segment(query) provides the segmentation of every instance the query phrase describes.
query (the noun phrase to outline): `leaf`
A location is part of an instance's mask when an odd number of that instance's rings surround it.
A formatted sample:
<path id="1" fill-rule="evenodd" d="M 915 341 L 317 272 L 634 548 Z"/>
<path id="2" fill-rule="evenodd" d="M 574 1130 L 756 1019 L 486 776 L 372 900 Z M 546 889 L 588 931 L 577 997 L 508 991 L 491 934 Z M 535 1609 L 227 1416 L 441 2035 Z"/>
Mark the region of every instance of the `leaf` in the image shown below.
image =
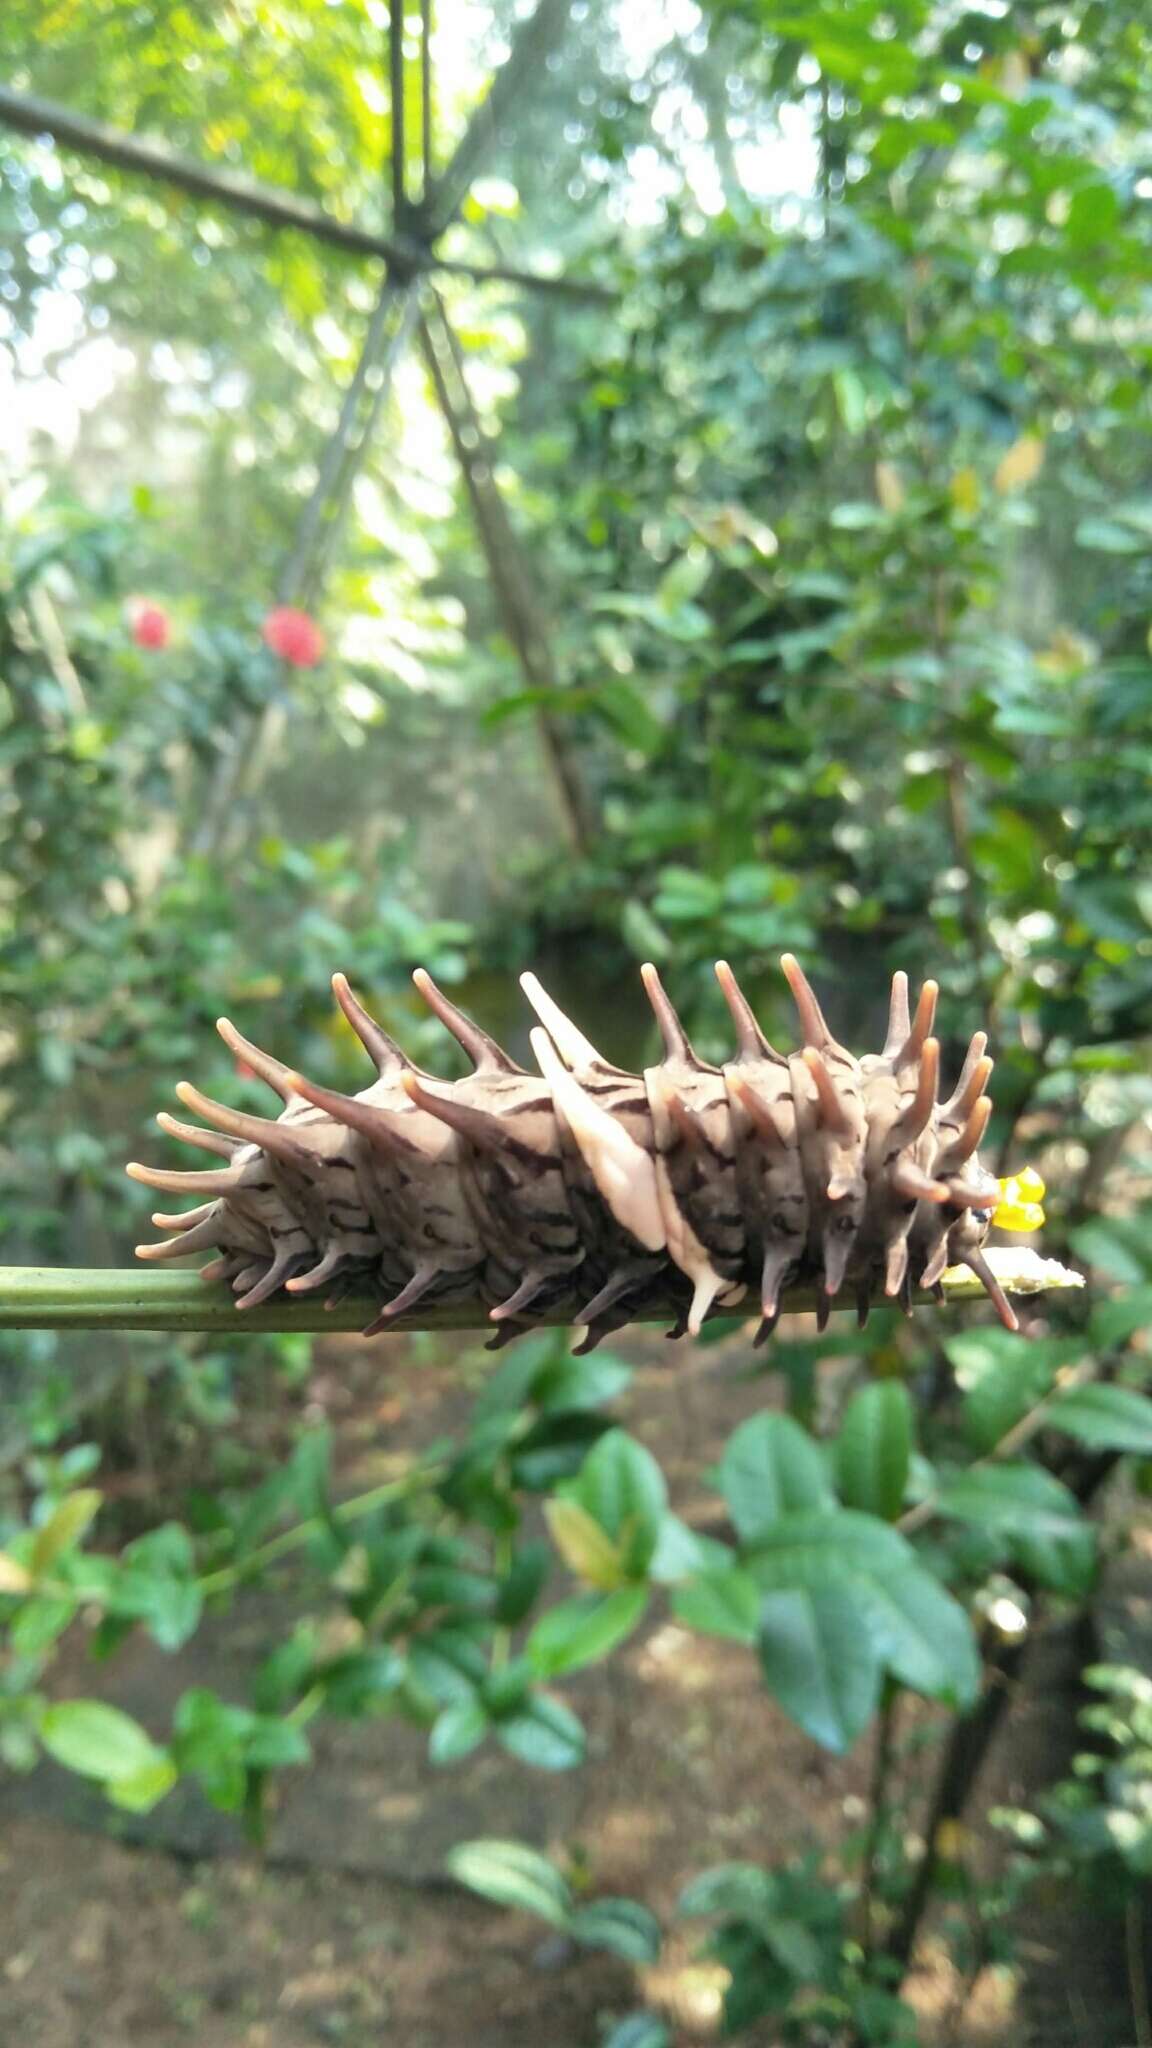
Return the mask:
<path id="1" fill-rule="evenodd" d="M 32 1586 L 32 1578 L 27 1569 L 8 1553 L 0 1552 L 0 1594 L 23 1594 Z"/>
<path id="2" fill-rule="evenodd" d="M 735 1566 L 728 1570 L 703 1573 L 686 1584 L 675 1588 L 672 1595 L 672 1610 L 679 1621 L 703 1633 L 717 1635 L 750 1644 L 755 1642 L 759 1623 L 760 1593 L 754 1578 Z"/>
<path id="3" fill-rule="evenodd" d="M 911 1545 L 900 1532 L 871 1515 L 845 1508 L 831 1511 L 787 1514 L 762 1533 L 744 1554 L 743 1566 L 763 1588 L 775 1589 L 778 1585 L 815 1583 L 830 1561 L 850 1564 L 854 1571 L 870 1575 L 905 1568 L 917 1561 Z"/>
<path id="4" fill-rule="evenodd" d="M 1081 1599 L 1092 1589 L 1097 1563 L 1096 1530 L 1087 1522 L 1080 1530 L 1061 1536 L 1035 1534 L 1012 1536 L 1010 1543 L 1012 1561 L 1040 1585 L 1068 1598 Z"/>
<path id="5" fill-rule="evenodd" d="M 411 1638 L 407 1660 L 415 1683 L 442 1705 L 471 1697 L 482 1683 L 488 1671 L 488 1657 L 477 1638 L 463 1629 L 446 1628 Z"/>
<path id="6" fill-rule="evenodd" d="M 93 1489 L 80 1489 L 61 1500 L 47 1521 L 37 1532 L 30 1556 L 30 1569 L 34 1577 L 43 1577 L 63 1553 L 76 1545 L 92 1522 L 102 1503 L 103 1494 Z"/>
<path id="7" fill-rule="evenodd" d="M 1138 1332 L 1152 1326 L 1152 1288 L 1144 1286 L 1132 1289 L 1120 1296 L 1098 1302 L 1091 1312 L 1087 1333 L 1093 1345 L 1104 1348 L 1121 1345 Z"/>
<path id="8" fill-rule="evenodd" d="M 809 1435 L 791 1416 L 768 1412 L 754 1416 L 737 1428 L 726 1444 L 719 1466 L 719 1484 L 741 1538 L 752 1542 L 783 1515 L 798 1510 L 835 1507 L 835 1498 L 820 1449 Z"/>
<path id="9" fill-rule="evenodd" d="M 913 1443 L 912 1407 L 906 1387 L 898 1380 L 882 1380 L 862 1388 L 847 1405 L 835 1449 L 837 1480 L 841 1497 L 847 1506 L 871 1512 L 889 1521 L 897 1519 L 903 1505 Z"/>
<path id="10" fill-rule="evenodd" d="M 167 1755 L 158 1752 L 157 1761 L 127 1776 L 108 1781 L 105 1789 L 112 1803 L 125 1810 L 135 1812 L 149 1812 L 167 1793 L 178 1780 L 179 1772 L 175 1762 Z"/>
<path id="11" fill-rule="evenodd" d="M 613 2027 L 602 2043 L 602 2048 L 672 2048 L 672 2037 L 665 2023 L 654 2015 L 643 2011 L 638 2011 L 627 2016 Z"/>
<path id="12" fill-rule="evenodd" d="M 578 1909 L 569 1919 L 567 1931 L 584 1946 L 604 1950 L 636 1964 L 651 1964 L 658 1959 L 662 1939 L 660 1926 L 654 1915 L 640 1902 L 624 1898 L 604 1898 Z"/>
<path id="13" fill-rule="evenodd" d="M 648 1577 L 660 1585 L 675 1585 L 710 1569 L 724 1569 L 731 1559 L 732 1554 L 728 1546 L 716 1539 L 698 1534 L 670 1510 L 662 1518 L 656 1549 L 649 1564 Z"/>
<path id="14" fill-rule="evenodd" d="M 685 1917 L 722 1916 L 760 1924 L 776 1903 L 777 1885 L 771 1873 L 749 1862 L 731 1862 L 712 1867 L 690 1881 L 680 1895 L 677 1911 Z"/>
<path id="15" fill-rule="evenodd" d="M 514 1627 L 522 1621 L 530 1610 L 547 1580 L 552 1567 L 552 1556 L 547 1544 L 533 1541 L 522 1545 L 515 1552 L 504 1576 L 497 1586 L 492 1618 L 501 1626 Z"/>
<path id="16" fill-rule="evenodd" d="M 1034 1341 L 1022 1346 L 1018 1337 L 998 1326 L 959 1332 L 945 1341 L 944 1347 L 964 1395 L 963 1414 L 965 1432 L 976 1451 L 989 1451 L 1049 1390 L 1059 1365 L 1078 1354 L 1077 1340 Z"/>
<path id="17" fill-rule="evenodd" d="M 576 1577 L 601 1590 L 611 1590 L 619 1587 L 626 1577 L 622 1561 L 616 1546 L 591 1514 L 575 1500 L 560 1498 L 544 1503 L 545 1517 L 554 1543 L 564 1561 Z"/>
<path id="18" fill-rule="evenodd" d="M 944 1481 L 936 1500 L 940 1513 L 1008 1534 L 1042 1534 L 1059 1536 L 1079 1530 L 1083 1525 L 1083 1514 L 1073 1494 L 1053 1476 L 1036 1465 L 1006 1462 L 973 1467 Z"/>
<path id="19" fill-rule="evenodd" d="M 902 512 L 906 499 L 905 488 L 898 467 L 889 461 L 881 460 L 875 464 L 874 475 L 877 497 L 884 512 L 893 517 Z"/>
<path id="20" fill-rule="evenodd" d="M 954 511 L 962 518 L 968 520 L 974 519 L 979 511 L 981 498 L 979 478 L 974 468 L 966 465 L 956 472 L 949 481 L 948 492 Z"/>
<path id="21" fill-rule="evenodd" d="M 972 1628 L 964 1609 L 925 1571 L 908 1541 L 889 1525 L 858 1511 L 843 1509 L 836 1513 L 787 1516 L 745 1556 L 744 1567 L 765 1591 L 797 1589 L 822 1590 L 830 1586 L 849 1591 L 869 1614 L 873 1638 L 885 1667 L 902 1682 L 930 1697 L 963 1700 L 974 1696 L 979 1670 Z"/>
<path id="22" fill-rule="evenodd" d="M 874 1640 L 885 1665 L 894 1678 L 917 1692 L 959 1707 L 970 1705 L 980 1689 L 980 1661 L 971 1622 L 964 1608 L 922 1567 L 915 1563 L 901 1571 L 879 1574 L 869 1580 L 863 1596 L 869 1606 Z"/>
<path id="23" fill-rule="evenodd" d="M 1050 1405 L 1046 1418 L 1048 1425 L 1089 1446 L 1152 1456 L 1152 1400 L 1132 1389 L 1107 1383 L 1095 1383 L 1057 1393 Z"/>
<path id="24" fill-rule="evenodd" d="M 56 1761 L 79 1774 L 104 1783 L 131 1779 L 163 1762 L 164 1754 L 135 1720 L 120 1710 L 97 1700 L 78 1699 L 48 1707 L 41 1718 L 39 1733 L 45 1748 Z"/>
<path id="25" fill-rule="evenodd" d="M 654 1552 L 667 1502 L 666 1487 L 662 1471 L 649 1451 L 621 1429 L 613 1429 L 603 1435 L 586 1458 L 570 1494 L 614 1540 L 629 1576 L 643 1573 Z"/>
<path id="26" fill-rule="evenodd" d="M 1070 1232 L 1072 1247 L 1078 1258 L 1119 1282 L 1133 1286 L 1149 1280 L 1152 1264 L 1146 1231 L 1139 1219 L 1093 1218 Z"/>
<path id="27" fill-rule="evenodd" d="M 1001 459 L 994 473 L 994 487 L 999 494 L 1004 495 L 1028 487 L 1038 476 L 1044 464 L 1045 448 L 1044 441 L 1034 435 L 1024 435 L 1013 444 Z"/>
<path id="28" fill-rule="evenodd" d="M 496 1727 L 497 1740 L 512 1754 L 533 1767 L 551 1770 L 569 1769 L 583 1761 L 586 1745 L 585 1731 L 578 1718 L 559 1700 L 548 1694 L 534 1694 L 522 1710 L 501 1720 Z"/>
<path id="29" fill-rule="evenodd" d="M 454 1762 L 471 1753 L 487 1737 L 491 1724 L 484 1703 L 477 1698 L 459 1700 L 445 1707 L 437 1718 L 429 1736 L 428 1757 L 435 1766 Z"/>
<path id="30" fill-rule="evenodd" d="M 1147 539 L 1129 527 L 1104 517 L 1090 517 L 1081 521 L 1076 528 L 1073 537 L 1076 545 L 1088 550 L 1119 554 L 1145 553 L 1147 546 Z"/>
<path id="31" fill-rule="evenodd" d="M 567 1928 L 573 1897 L 564 1877 L 547 1858 L 521 1843 L 493 1838 L 481 1838 L 458 1845 L 447 1855 L 447 1868 L 460 1884 L 500 1904 L 531 1913 L 559 1929 Z"/>
<path id="32" fill-rule="evenodd" d="M 623 1587 L 607 1594 L 595 1593 L 582 1595 L 556 1606 L 540 1618 L 530 1634 L 525 1650 L 537 1674 L 547 1678 L 598 1661 L 632 1633 L 644 1615 L 648 1599 L 647 1589 L 641 1585 Z"/>
<path id="33" fill-rule="evenodd" d="M 761 1666 L 772 1694 L 792 1720 L 825 1748 L 844 1754 L 870 1720 L 878 1701 L 882 1666 L 871 1636 L 870 1617 L 850 1585 L 768 1592 L 762 1599 L 758 1644 Z"/>
<path id="34" fill-rule="evenodd" d="M 810 1929 L 796 1918 L 772 1917 L 765 1921 L 763 1930 L 765 1939 L 777 1962 L 800 1983 L 813 1982 L 820 1977 L 823 1960 L 820 1946 Z"/>
<path id="35" fill-rule="evenodd" d="M 598 1351 L 587 1357 L 563 1356 L 538 1376 L 533 1391 L 534 1400 L 544 1414 L 563 1413 L 593 1409 L 613 1400 L 626 1389 L 633 1377 L 634 1368 L 621 1358 L 609 1352 Z"/>

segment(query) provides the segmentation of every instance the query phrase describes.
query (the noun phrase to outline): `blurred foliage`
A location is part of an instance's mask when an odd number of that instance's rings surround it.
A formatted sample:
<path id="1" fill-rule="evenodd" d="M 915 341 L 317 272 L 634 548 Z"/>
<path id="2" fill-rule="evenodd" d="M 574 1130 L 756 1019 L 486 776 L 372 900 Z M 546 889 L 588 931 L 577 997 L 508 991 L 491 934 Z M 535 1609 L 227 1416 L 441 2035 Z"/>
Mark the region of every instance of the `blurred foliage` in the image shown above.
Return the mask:
<path id="1" fill-rule="evenodd" d="M 531 1339 L 490 1379 L 461 1441 L 436 1446 L 368 1496 L 341 1500 L 315 1429 L 256 1492 L 221 1450 L 217 1487 L 120 1548 L 44 1342 L 9 1347 L 5 1385 L 32 1370 L 37 1454 L 15 1473 L 0 1538 L 2 1751 L 19 1768 L 46 1751 L 141 1808 L 186 1773 L 259 1832 L 271 1773 L 304 1761 L 316 1713 L 406 1713 L 445 1767 L 489 1741 L 546 1770 L 579 1762 L 584 1730 L 557 1686 L 616 1647 L 665 1599 L 680 1626 L 744 1643 L 774 1700 L 819 1744 L 841 1751 L 912 1691 L 965 1727 L 1002 1682 L 1005 1650 L 1047 1604 L 1084 1602 L 1097 1570 L 1092 1501 L 1118 1459 L 1148 1459 L 1146 1147 L 1152 983 L 1150 294 L 1152 26 L 1135 5 L 717 0 L 645 12 L 599 1 L 576 9 L 564 57 L 526 85 L 444 245 L 455 255 L 595 277 L 608 302 L 563 301 L 453 279 L 443 293 L 557 680 L 526 688 L 419 357 L 400 362 L 358 463 L 319 604 L 331 656 L 313 672 L 285 670 L 259 640 L 376 300 L 370 266 L 0 132 L 0 371 L 11 394 L 0 538 L 0 1102 L 0 1207 L 13 1260 L 123 1259 L 135 1214 L 118 1170 L 181 1069 L 228 1100 L 263 1107 L 210 1036 L 218 1010 L 319 1077 L 351 1084 L 358 1069 L 324 994 L 334 966 L 361 982 L 416 1058 L 442 1056 L 407 987 L 419 960 L 514 1032 L 513 972 L 530 962 L 611 1055 L 641 1060 L 649 1027 L 631 990 L 637 959 L 664 961 L 702 1052 L 726 1043 L 709 962 L 729 954 L 773 1034 L 788 1039 L 774 959 L 801 950 L 849 1043 L 878 1042 L 891 969 L 938 975 L 949 1062 L 978 1025 L 993 1032 L 999 1159 L 1044 1170 L 1052 1250 L 1070 1247 L 1104 1285 L 1020 1349 L 993 1329 L 866 1333 L 835 1415 L 818 1393 L 843 1336 L 774 1343 L 790 1411 L 751 1413 L 717 1466 L 716 1536 L 686 1527 L 648 1450 L 613 1421 L 628 1365 Z M 387 180 L 386 12 L 377 5 L 11 5 L 0 22 L 9 82 L 383 225 Z M 913 2041 L 893 1940 L 919 1880 L 895 1743 L 863 1831 L 840 1844 L 831 1889 L 802 1863 L 705 1872 L 681 1906 L 710 1920 L 733 2033 L 769 2015 L 786 2040 Z M 170 1730 L 147 1733 L 97 1701 L 51 1699 L 54 1647 L 88 1616 L 101 1652 L 142 1626 L 164 1650 L 287 1555 L 315 1615 L 271 1652 L 250 1702 L 186 1693 Z M 645 1964 L 661 1938 L 649 1912 L 502 1842 L 470 1845 L 457 1874 L 581 1943 Z M 1146 1701 L 1112 1676 L 1116 1770 L 1045 1823 L 1104 1858 L 1120 1897 L 1140 1861 Z M 513 8 L 437 26 L 436 160 L 443 164 L 509 35 Z M 1002 1955 L 1004 1892 L 983 1899 L 945 1832 L 927 1874 L 956 1910 L 960 1971 Z M 171 1404 L 223 1444 L 243 1395 L 213 1353 L 165 1370 Z M 543 710 L 589 825 L 568 843 L 539 748 Z M 143 593 L 172 615 L 168 648 L 135 646 L 126 605 Z M 663 2020 L 637 2011 L 616 2028 L 616 2048 L 658 2048 Z M 415 190 L 415 57 L 406 53 L 408 160 Z"/>

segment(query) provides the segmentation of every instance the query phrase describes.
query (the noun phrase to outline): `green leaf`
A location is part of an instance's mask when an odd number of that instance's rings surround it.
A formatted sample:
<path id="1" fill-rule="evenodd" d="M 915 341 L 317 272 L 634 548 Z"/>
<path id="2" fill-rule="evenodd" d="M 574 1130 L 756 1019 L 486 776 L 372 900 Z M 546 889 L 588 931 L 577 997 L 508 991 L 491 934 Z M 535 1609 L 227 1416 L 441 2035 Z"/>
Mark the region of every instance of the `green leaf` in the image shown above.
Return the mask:
<path id="1" fill-rule="evenodd" d="M 665 2023 L 652 2014 L 640 2011 L 627 2016 L 613 2027 L 602 2043 L 602 2048 L 672 2048 L 672 2037 Z"/>
<path id="2" fill-rule="evenodd" d="M 959 1332 L 946 1340 L 944 1347 L 964 1396 L 963 1413 L 966 1436 L 978 1452 L 988 1451 L 1049 1391 L 1059 1366 L 1077 1357 L 1081 1347 L 1076 1339 L 1038 1340 L 1022 1345 L 1018 1337 L 998 1326 Z"/>
<path id="3" fill-rule="evenodd" d="M 851 1585 L 820 1587 L 771 1592 L 762 1598 L 758 1644 L 760 1660 L 770 1691 L 792 1720 L 821 1745 L 840 1754 L 846 1752 L 869 1721 L 878 1702 L 882 1664 L 872 1637 L 869 1616 Z"/>
<path id="4" fill-rule="evenodd" d="M 777 1886 L 773 1875 L 762 1868 L 749 1862 L 729 1862 L 711 1868 L 690 1881 L 680 1895 L 677 1910 L 684 1917 L 704 1917 L 717 1916 L 746 1920 L 758 1926 L 772 1909 L 777 1899 Z"/>
<path id="5" fill-rule="evenodd" d="M 587 1357 L 563 1356 L 539 1375 L 533 1388 L 533 1400 L 546 1415 L 595 1409 L 617 1398 L 627 1387 L 633 1378 L 634 1368 L 621 1358 L 609 1352 L 598 1351 Z"/>
<path id="6" fill-rule="evenodd" d="M 757 1638 L 761 1596 L 754 1577 L 734 1566 L 728 1570 L 703 1573 L 686 1584 L 675 1588 L 671 1598 L 672 1611 L 680 1622 L 701 1632 L 752 1644 Z"/>
<path id="7" fill-rule="evenodd" d="M 1138 1219 L 1107 1217 L 1097 1217 L 1079 1226 L 1071 1232 L 1072 1247 L 1078 1258 L 1111 1278 L 1124 1284 L 1137 1286 L 1148 1281 L 1152 1270 L 1152 1250 L 1143 1223 Z"/>
<path id="8" fill-rule="evenodd" d="M 912 1407 L 906 1387 L 898 1380 L 876 1381 L 860 1390 L 848 1404 L 835 1446 L 836 1470 L 840 1495 L 847 1506 L 868 1511 L 890 1521 L 896 1519 L 903 1506 L 913 1442 Z"/>
<path id="9" fill-rule="evenodd" d="M 243 1745 L 244 1764 L 253 1769 L 266 1770 L 306 1764 L 311 1760 L 311 1749 L 304 1729 L 291 1719 L 267 1715 L 254 1715 Z"/>
<path id="10" fill-rule="evenodd" d="M 1075 1498 L 1059 1480 L 1036 1465 L 1004 1462 L 973 1467 L 944 1480 L 936 1500 L 940 1513 L 1011 1535 L 1041 1534 L 1059 1536 L 1081 1529 L 1083 1522 L 1082 1510 Z"/>
<path id="11" fill-rule="evenodd" d="M 719 1484 L 737 1529 L 744 1541 L 753 1541 L 783 1515 L 796 1511 L 835 1507 L 835 1498 L 821 1452 L 807 1432 L 790 1416 L 767 1412 L 754 1416 L 737 1428 L 726 1444 L 719 1466 Z"/>
<path id="12" fill-rule="evenodd" d="M 603 1590 L 616 1589 L 626 1579 L 627 1574 L 617 1546 L 605 1532 L 597 1519 L 576 1500 L 560 1498 L 545 1502 L 545 1518 L 557 1550 L 565 1563 L 578 1579 Z"/>
<path id="13" fill-rule="evenodd" d="M 1117 1297 L 1097 1303 L 1090 1315 L 1087 1334 L 1093 1345 L 1103 1348 L 1122 1344 L 1138 1332 L 1152 1327 L 1152 1288 L 1145 1286 L 1132 1289 Z"/>
<path id="14" fill-rule="evenodd" d="M 821 1972 L 823 1960 L 820 1944 L 809 1928 L 798 1919 L 772 1916 L 765 1921 L 763 1931 L 766 1942 L 778 1962 L 800 1983 L 811 1982 L 818 1978 Z"/>
<path id="15" fill-rule="evenodd" d="M 476 1637 L 461 1629 L 445 1629 L 412 1638 L 409 1648 L 409 1667 L 415 1682 L 436 1701 L 445 1704 L 472 1696 L 485 1678 L 488 1666 L 487 1656 Z"/>
<path id="16" fill-rule="evenodd" d="M 914 1564 L 902 1570 L 877 1575 L 869 1580 L 863 1594 L 870 1611 L 873 1640 L 888 1671 L 901 1683 L 927 1696 L 961 1708 L 972 1703 L 980 1691 L 980 1660 L 970 1618 L 962 1606 L 921 1566 Z"/>
<path id="17" fill-rule="evenodd" d="M 498 1624 L 505 1627 L 514 1627 L 522 1621 L 533 1605 L 544 1585 L 552 1568 L 552 1555 L 548 1546 L 541 1542 L 530 1542 L 517 1549 L 505 1575 L 497 1586 L 493 1617 Z"/>
<path id="18" fill-rule="evenodd" d="M 1152 1456 L 1152 1400 L 1132 1389 L 1107 1383 L 1095 1383 L 1058 1392 L 1050 1405 L 1046 1418 L 1048 1425 L 1092 1447 Z"/>
<path id="19" fill-rule="evenodd" d="M 821 1583 L 830 1564 L 847 1566 L 857 1573 L 872 1575 L 906 1567 L 916 1561 L 912 1546 L 900 1532 L 873 1516 L 846 1508 L 829 1512 L 789 1513 L 770 1526 L 744 1554 L 743 1566 L 763 1588 Z"/>
<path id="20" fill-rule="evenodd" d="M 603 1435 L 586 1458 L 569 1493 L 616 1543 L 631 1576 L 644 1572 L 655 1550 L 667 1501 L 664 1477 L 653 1455 L 621 1429 L 613 1429 Z"/>
<path id="21" fill-rule="evenodd" d="M 582 1594 L 551 1609 L 539 1619 L 529 1636 L 526 1648 L 530 1662 L 541 1677 L 550 1677 L 600 1660 L 632 1633 L 644 1615 L 648 1599 L 647 1587 L 639 1585 L 620 1588 L 614 1592 Z"/>
<path id="22" fill-rule="evenodd" d="M 491 1724 L 484 1703 L 478 1698 L 458 1700 L 443 1709 L 431 1730 L 428 1747 L 429 1760 L 435 1765 L 450 1764 L 471 1753 L 487 1737 Z"/>
<path id="23" fill-rule="evenodd" d="M 103 1783 L 135 1779 L 140 1773 L 152 1770 L 164 1761 L 164 1754 L 135 1720 L 117 1708 L 96 1700 L 76 1699 L 46 1708 L 40 1723 L 40 1738 L 51 1756 L 64 1767 Z"/>
<path id="24" fill-rule="evenodd" d="M 176 1764 L 169 1756 L 158 1752 L 157 1761 L 125 1777 L 119 1777 L 106 1783 L 105 1789 L 112 1803 L 125 1810 L 135 1812 L 147 1812 L 153 1809 L 178 1780 L 179 1774 Z"/>
<path id="25" fill-rule="evenodd" d="M 601 1949 L 636 1964 L 654 1963 L 658 1958 L 661 1946 L 661 1928 L 654 1915 L 639 1902 L 624 1898 L 604 1898 L 578 1909 L 569 1919 L 567 1931 L 585 1947 Z"/>
<path id="26" fill-rule="evenodd" d="M 496 1727 L 497 1738 L 504 1748 L 524 1762 L 536 1768 L 552 1770 L 570 1769 L 583 1761 L 586 1747 L 585 1731 L 577 1717 L 559 1700 L 548 1694 L 536 1693 L 522 1710 L 501 1720 Z"/>
<path id="27" fill-rule="evenodd" d="M 30 1555 L 29 1568 L 34 1578 L 45 1576 L 59 1557 L 78 1543 L 90 1525 L 102 1503 L 103 1494 L 93 1489 L 80 1489 L 66 1496 L 58 1504 L 47 1521 L 37 1532 Z"/>
<path id="28" fill-rule="evenodd" d="M 932 1697 L 961 1702 L 974 1696 L 980 1672 L 971 1625 L 963 1609 L 920 1564 L 912 1547 L 893 1527 L 859 1511 L 844 1509 L 832 1514 L 791 1515 L 782 1519 L 744 1558 L 745 1569 L 765 1591 L 800 1589 L 819 1592 L 831 1587 L 848 1592 L 868 1615 L 874 1644 L 885 1667 L 901 1682 Z"/>
<path id="29" fill-rule="evenodd" d="M 649 1564 L 648 1577 L 660 1585 L 674 1585 L 709 1570 L 724 1570 L 733 1557 L 729 1547 L 717 1539 L 698 1534 L 670 1510 L 662 1518 L 655 1552 Z"/>
<path id="30" fill-rule="evenodd" d="M 1082 1599 L 1092 1589 L 1097 1563 L 1097 1540 L 1095 1528 L 1087 1521 L 1080 1529 L 1061 1536 L 1032 1534 L 1015 1536 L 1010 1539 L 1011 1557 L 1015 1564 L 1043 1587 L 1071 1599 Z"/>
<path id="31" fill-rule="evenodd" d="M 494 1838 L 482 1838 L 458 1845 L 447 1855 L 447 1868 L 459 1883 L 497 1903 L 533 1914 L 559 1929 L 567 1928 L 573 1899 L 565 1878 L 545 1856 L 520 1843 Z"/>

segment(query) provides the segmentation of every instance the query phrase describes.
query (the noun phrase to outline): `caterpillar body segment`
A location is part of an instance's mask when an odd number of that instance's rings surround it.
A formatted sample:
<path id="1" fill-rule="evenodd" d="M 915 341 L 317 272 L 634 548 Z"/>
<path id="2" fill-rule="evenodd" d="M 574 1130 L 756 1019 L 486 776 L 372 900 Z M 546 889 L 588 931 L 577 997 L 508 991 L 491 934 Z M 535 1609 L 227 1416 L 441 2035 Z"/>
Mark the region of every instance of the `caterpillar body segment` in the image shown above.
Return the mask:
<path id="1" fill-rule="evenodd" d="M 952 1093 L 940 1101 L 935 982 L 926 983 L 912 1012 L 906 976 L 895 975 L 884 1047 L 858 1058 L 832 1036 L 815 994 L 793 955 L 781 962 L 796 1004 L 802 1046 L 784 1053 L 769 1043 L 727 962 L 715 970 L 736 1033 L 733 1057 L 715 1066 L 698 1057 L 654 967 L 641 970 L 663 1044 L 663 1058 L 638 1077 L 611 1065 L 530 974 L 521 984 L 539 1022 L 529 1037 L 538 1072 L 525 1071 L 418 969 L 415 987 L 470 1060 L 471 1072 L 450 1083 L 420 1072 L 337 974 L 335 998 L 377 1071 L 375 1081 L 355 1096 L 323 1088 L 219 1022 L 224 1043 L 281 1098 L 277 1118 L 252 1117 L 181 1083 L 176 1093 L 202 1124 L 159 1116 L 166 1133 L 215 1155 L 212 1167 L 185 1173 L 133 1163 L 128 1173 L 155 1190 L 197 1197 L 193 1210 L 153 1216 L 165 1239 L 137 1249 L 149 1261 L 214 1251 L 203 1277 L 232 1286 L 239 1308 L 323 1288 L 376 1294 L 375 1331 L 422 1304 L 475 1304 L 497 1347 L 545 1316 L 582 1325 L 584 1350 L 634 1318 L 667 1311 L 675 1334 L 697 1333 L 708 1313 L 751 1297 L 769 1334 L 788 1286 L 814 1285 L 822 1321 L 843 1288 L 853 1289 L 861 1321 L 877 1294 L 909 1304 L 913 1286 L 934 1286 L 947 1264 L 964 1263 L 980 1278 L 1007 1328 L 1017 1321 L 981 1254 L 1000 1188 L 977 1158 L 991 1110 L 985 1034 L 975 1035 Z"/>

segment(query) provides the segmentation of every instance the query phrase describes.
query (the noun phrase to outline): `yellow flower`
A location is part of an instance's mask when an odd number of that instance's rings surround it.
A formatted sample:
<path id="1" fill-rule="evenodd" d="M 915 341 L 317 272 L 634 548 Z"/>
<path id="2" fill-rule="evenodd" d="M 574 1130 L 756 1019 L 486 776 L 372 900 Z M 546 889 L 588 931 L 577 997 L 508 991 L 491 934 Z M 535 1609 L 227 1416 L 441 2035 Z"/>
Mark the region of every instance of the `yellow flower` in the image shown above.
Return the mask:
<path id="1" fill-rule="evenodd" d="M 1039 1174 L 1029 1167 L 1018 1175 L 999 1180 L 1001 1199 L 994 1211 L 992 1221 L 999 1228 L 1017 1232 L 1030 1232 L 1040 1228 L 1046 1219 L 1041 1200 L 1045 1192 L 1045 1185 Z"/>

